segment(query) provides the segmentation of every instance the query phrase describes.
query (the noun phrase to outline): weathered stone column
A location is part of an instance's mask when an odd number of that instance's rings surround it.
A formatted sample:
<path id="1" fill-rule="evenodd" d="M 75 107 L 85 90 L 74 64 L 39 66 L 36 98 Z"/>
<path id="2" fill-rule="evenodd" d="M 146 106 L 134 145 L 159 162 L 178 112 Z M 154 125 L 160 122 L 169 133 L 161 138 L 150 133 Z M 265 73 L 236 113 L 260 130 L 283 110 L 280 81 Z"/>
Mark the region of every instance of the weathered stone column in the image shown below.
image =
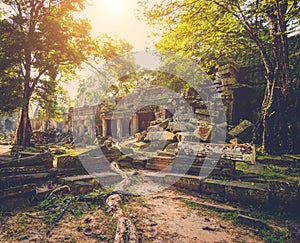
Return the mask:
<path id="1" fill-rule="evenodd" d="M 84 124 L 83 126 L 84 122 L 79 122 L 82 124 L 79 124 L 79 134 L 78 135 L 80 136 L 84 135 Z"/>
<path id="2" fill-rule="evenodd" d="M 221 76 L 221 80 L 223 89 L 222 98 L 224 102 L 226 109 L 226 113 L 227 121 L 229 124 L 233 124 L 234 118 L 234 87 L 237 83 L 237 75 L 239 70 L 237 66 L 232 63 L 229 63 L 229 64 L 221 66 L 218 71 L 219 72 Z"/>
<path id="3" fill-rule="evenodd" d="M 105 119 L 103 117 L 102 122 L 102 136 L 105 137 L 107 136 L 107 123 Z"/>
<path id="4" fill-rule="evenodd" d="M 130 134 L 133 135 L 137 133 L 138 131 L 138 118 L 137 114 L 135 114 L 132 116 L 131 125 Z"/>
<path id="5" fill-rule="evenodd" d="M 122 122 L 120 118 L 118 118 L 117 121 L 117 138 L 121 138 L 122 136 Z"/>

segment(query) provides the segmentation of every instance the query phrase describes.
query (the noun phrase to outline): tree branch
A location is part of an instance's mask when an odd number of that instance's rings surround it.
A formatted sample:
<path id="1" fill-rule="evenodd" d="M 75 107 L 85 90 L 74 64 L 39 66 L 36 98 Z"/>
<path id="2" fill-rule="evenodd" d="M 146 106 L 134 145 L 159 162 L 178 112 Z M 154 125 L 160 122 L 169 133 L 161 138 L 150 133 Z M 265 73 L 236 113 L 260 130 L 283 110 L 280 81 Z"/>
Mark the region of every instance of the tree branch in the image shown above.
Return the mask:
<path id="1" fill-rule="evenodd" d="M 30 96 L 31 96 L 34 90 L 42 75 L 47 71 L 47 67 L 43 69 L 36 77 L 36 79 L 35 77 L 31 87 L 30 88 Z"/>

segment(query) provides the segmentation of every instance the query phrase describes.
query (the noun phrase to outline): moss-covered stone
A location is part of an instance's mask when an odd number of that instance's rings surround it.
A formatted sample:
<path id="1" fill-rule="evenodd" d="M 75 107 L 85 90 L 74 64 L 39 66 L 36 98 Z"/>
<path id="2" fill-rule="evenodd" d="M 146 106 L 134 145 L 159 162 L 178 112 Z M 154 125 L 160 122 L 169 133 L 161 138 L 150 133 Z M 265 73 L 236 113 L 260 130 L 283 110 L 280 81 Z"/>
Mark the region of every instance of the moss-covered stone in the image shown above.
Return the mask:
<path id="1" fill-rule="evenodd" d="M 299 200 L 299 188 L 298 184 L 289 182 L 276 181 L 272 181 L 268 184 L 270 184 L 270 204 L 275 206 L 288 207 L 295 206 Z"/>
<path id="2" fill-rule="evenodd" d="M 235 181 L 231 181 L 226 184 L 225 189 L 225 195 L 228 200 L 241 203 L 244 204 L 263 205 L 264 206 L 268 205 L 269 201 L 269 196 L 268 185 L 266 184 L 262 184 L 246 182 Z"/>
<path id="3" fill-rule="evenodd" d="M 225 188 L 226 182 L 221 180 L 207 179 L 206 179 L 202 181 L 201 180 L 200 191 L 202 193 L 211 195 L 212 194 L 218 195 L 222 197 L 225 197 Z"/>
<path id="4" fill-rule="evenodd" d="M 175 175 L 166 175 L 165 177 L 165 181 L 167 184 L 174 185 L 181 188 L 187 189 L 193 191 L 199 192 L 200 184 L 200 178 L 197 176 L 183 175 L 179 175 L 173 174 Z"/>

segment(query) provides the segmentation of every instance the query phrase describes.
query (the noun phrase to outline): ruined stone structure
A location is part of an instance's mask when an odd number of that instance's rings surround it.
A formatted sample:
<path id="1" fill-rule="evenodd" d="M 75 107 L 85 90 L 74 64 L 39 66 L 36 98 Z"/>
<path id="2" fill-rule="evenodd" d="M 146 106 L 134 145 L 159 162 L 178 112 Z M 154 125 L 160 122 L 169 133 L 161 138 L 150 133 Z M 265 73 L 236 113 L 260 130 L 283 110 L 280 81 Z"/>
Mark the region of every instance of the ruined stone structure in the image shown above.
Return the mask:
<path id="1" fill-rule="evenodd" d="M 223 92 L 222 95 L 222 99 L 226 108 L 227 123 L 231 125 L 237 125 L 242 120 L 248 120 L 255 124 L 258 117 L 258 113 L 260 109 L 264 94 L 265 83 L 264 74 L 264 69 L 262 65 L 247 67 L 239 67 L 234 64 L 228 64 L 223 66 L 219 68 L 219 73 L 221 77 L 219 86 L 220 84 Z"/>
<path id="2" fill-rule="evenodd" d="M 51 119 L 47 121 L 43 120 L 45 119 L 39 118 L 34 118 L 36 119 L 31 119 L 31 126 L 33 130 L 45 131 L 47 130 L 58 129 L 58 123 L 53 119 Z"/>
<path id="3" fill-rule="evenodd" d="M 72 126 L 72 122 L 78 130 L 77 134 L 91 133 L 96 131 L 96 136 L 112 136 L 112 130 L 116 131 L 116 137 L 130 136 L 148 129 L 151 121 L 161 118 L 162 119 L 173 116 L 177 107 L 180 102 L 177 97 L 166 100 L 162 93 L 161 89 L 151 88 L 151 91 L 147 92 L 148 99 L 153 99 L 157 105 L 146 105 L 129 116 L 130 111 L 135 109 L 135 99 L 139 99 L 146 94 L 134 94 L 124 98 L 121 101 L 122 105 L 116 110 L 110 110 L 102 104 L 95 107 L 85 107 L 73 109 L 71 108 L 69 114 L 65 115 L 64 131 L 69 130 Z M 214 81 L 220 96 L 223 100 L 228 124 L 235 125 L 245 119 L 255 123 L 260 106 L 262 101 L 265 82 L 263 75 L 264 71 L 262 66 L 246 67 L 237 67 L 237 65 L 231 63 L 221 67 L 218 71 L 220 78 Z M 211 120 L 204 100 L 194 89 L 189 89 L 182 92 L 182 97 L 190 104 L 197 119 L 210 122 Z M 95 117 L 96 127 L 92 124 L 93 122 L 89 119 L 94 111 Z M 216 117 L 219 114 L 209 114 Z M 90 120 L 90 124 L 86 124 L 88 120 Z M 125 126 L 129 123 L 129 128 Z M 185 114 L 183 110 L 181 114 Z"/>
<path id="4" fill-rule="evenodd" d="M 120 137 L 131 135 L 147 130 L 152 120 L 163 119 L 173 116 L 176 112 L 179 102 L 178 97 L 167 99 L 162 93 L 162 89 L 152 88 L 146 94 L 141 90 L 126 97 L 117 102 L 117 110 L 110 108 L 103 104 L 95 106 L 70 108 L 68 113 L 63 115 L 63 122 L 55 124 L 53 123 L 51 127 L 64 132 L 73 131 L 75 135 L 81 136 L 89 134 L 91 137 L 102 136 L 104 137 L 113 135 L 113 131 L 116 131 L 115 136 Z M 262 66 L 246 67 L 238 67 L 234 63 L 230 63 L 219 68 L 218 72 L 219 78 L 213 81 L 216 88 L 224 103 L 225 110 L 226 114 L 227 124 L 232 125 L 236 125 L 242 120 L 248 120 L 255 124 L 262 100 L 265 82 L 263 75 L 264 71 Z M 211 122 L 211 116 L 216 116 L 219 114 L 209 114 L 204 99 L 193 88 L 183 91 L 182 96 L 189 104 L 198 120 Z M 144 106 L 136 110 L 136 99 L 146 98 L 155 101 L 155 104 L 149 106 L 146 101 Z M 33 130 L 43 130 L 44 127 L 40 120 L 33 119 Z M 185 114 L 184 110 L 178 113 Z M 131 115 L 132 110 L 136 111 Z M 118 106 L 121 102 L 121 106 Z"/>
<path id="5" fill-rule="evenodd" d="M 16 128 L 16 121 L 15 117 L 11 117 L 3 116 L 4 117 L 0 117 L 0 134 L 2 133 L 11 132 L 15 130 Z"/>

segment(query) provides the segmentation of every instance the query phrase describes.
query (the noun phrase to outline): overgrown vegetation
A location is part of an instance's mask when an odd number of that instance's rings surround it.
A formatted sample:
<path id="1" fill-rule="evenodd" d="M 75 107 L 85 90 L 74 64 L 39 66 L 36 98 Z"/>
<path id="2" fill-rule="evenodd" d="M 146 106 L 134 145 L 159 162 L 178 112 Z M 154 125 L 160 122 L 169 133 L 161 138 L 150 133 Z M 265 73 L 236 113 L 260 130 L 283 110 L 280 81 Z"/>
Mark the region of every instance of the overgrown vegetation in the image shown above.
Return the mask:
<path id="1" fill-rule="evenodd" d="M 299 140 L 299 130 L 297 125 L 295 93 L 298 89 L 299 77 L 292 75 L 297 73 L 295 66 L 299 66 L 299 51 L 292 50 L 291 46 L 298 47 L 294 44 L 290 46 L 291 34 L 297 39 L 299 23 L 299 11 L 300 2 L 287 0 L 230 1 L 216 0 L 211 1 L 205 0 L 192 1 L 188 0 L 166 0 L 153 4 L 146 1 L 140 1 L 143 16 L 150 26 L 154 28 L 154 35 L 162 37 L 156 45 L 159 50 L 176 52 L 180 55 L 186 56 L 192 59 L 208 72 L 218 69 L 224 63 L 256 59 L 263 66 L 266 86 L 265 93 L 260 112 L 260 116 L 256 125 L 254 140 L 258 145 L 262 145 L 262 150 L 267 153 L 275 155 L 287 153 L 299 153 L 300 149 Z"/>
<path id="2" fill-rule="evenodd" d="M 23 209 L 15 216 L 9 218 L 16 223 L 8 222 L 8 215 L 1 215 L 1 221 L 3 221 L 2 233 L 2 237 L 10 241 L 15 240 L 29 240 L 33 237 L 32 233 L 35 227 L 46 231 L 44 232 L 35 233 L 44 239 L 50 238 L 55 241 L 66 241 L 71 239 L 76 240 L 81 240 L 83 236 L 102 242 L 113 242 L 115 234 L 117 222 L 111 215 L 106 213 L 105 199 L 112 193 L 112 188 L 99 188 L 88 194 L 75 196 L 70 194 L 54 194 L 49 198 L 39 202 L 37 206 L 29 207 Z"/>
<path id="3" fill-rule="evenodd" d="M 260 179 L 265 180 L 278 180 L 297 183 L 300 184 L 300 168 L 292 166 L 283 166 L 271 164 L 260 164 L 256 166 L 255 165 L 253 170 L 252 168 L 254 167 L 250 165 L 242 162 L 237 162 L 236 165 L 236 169 L 241 172 L 245 175 L 254 176 L 256 176 Z"/>

